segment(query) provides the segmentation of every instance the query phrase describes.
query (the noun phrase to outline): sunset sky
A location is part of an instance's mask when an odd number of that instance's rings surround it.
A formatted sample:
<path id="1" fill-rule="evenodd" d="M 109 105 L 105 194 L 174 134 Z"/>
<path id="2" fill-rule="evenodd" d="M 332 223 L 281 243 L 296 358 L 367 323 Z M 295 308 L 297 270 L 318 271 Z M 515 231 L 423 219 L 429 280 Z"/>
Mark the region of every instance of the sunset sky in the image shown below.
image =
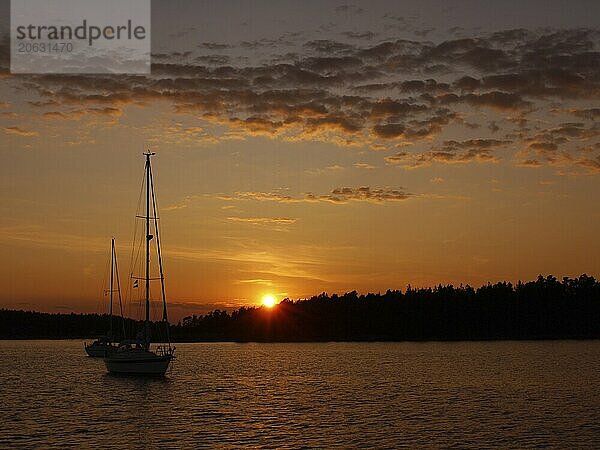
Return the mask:
<path id="1" fill-rule="evenodd" d="M 146 147 L 157 153 L 153 163 L 161 220 L 167 294 L 174 318 L 218 308 L 259 304 L 265 294 L 296 299 L 325 292 L 374 292 L 443 283 L 479 285 L 486 282 L 528 280 L 549 272 L 557 276 L 600 275 L 600 2 L 507 1 L 411 2 L 152 1 L 152 75 L 10 75 L 8 55 L 8 2 L 1 2 L 0 137 L 0 307 L 49 311 L 98 312 L 109 256 L 110 238 L 115 235 L 124 292 Z"/>

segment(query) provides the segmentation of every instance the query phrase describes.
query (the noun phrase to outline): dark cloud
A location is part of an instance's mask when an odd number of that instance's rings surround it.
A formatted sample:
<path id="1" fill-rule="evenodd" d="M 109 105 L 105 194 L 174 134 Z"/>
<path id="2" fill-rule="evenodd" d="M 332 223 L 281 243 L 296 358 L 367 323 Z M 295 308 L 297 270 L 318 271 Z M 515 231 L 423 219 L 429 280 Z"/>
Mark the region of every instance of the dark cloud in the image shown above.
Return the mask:
<path id="1" fill-rule="evenodd" d="M 275 136 L 285 133 L 287 137 L 298 139 L 329 139 L 337 143 L 349 142 L 370 147 L 392 145 L 394 139 L 426 142 L 441 134 L 452 123 L 460 124 L 473 138 L 451 148 L 448 141 L 417 157 L 409 155 L 412 162 L 448 161 L 453 162 L 496 160 L 490 149 L 473 143 L 486 141 L 484 133 L 498 133 L 501 126 L 514 128 L 509 132 L 522 142 L 518 146 L 543 161 L 535 152 L 555 146 L 556 150 L 573 152 L 577 142 L 588 144 L 598 136 L 598 128 L 588 123 L 597 121 L 599 109 L 581 103 L 596 101 L 600 96 L 600 33 L 592 30 L 565 30 L 553 32 L 534 32 L 523 30 L 508 30 L 481 36 L 452 39 L 440 43 L 405 39 L 371 43 L 372 32 L 347 31 L 341 35 L 353 43 L 324 39 L 300 43 L 298 34 L 286 34 L 277 39 L 260 39 L 235 45 L 213 42 L 200 43 L 194 52 L 163 53 L 154 55 L 151 75 L 41 75 L 19 76 L 21 87 L 38 93 L 42 98 L 29 101 L 33 107 L 41 107 L 47 118 L 76 119 L 86 114 L 118 116 L 128 104 L 144 106 L 159 101 L 171 104 L 175 113 L 189 114 L 252 134 Z M 530 119 L 532 112 L 547 110 L 553 102 L 561 104 L 552 108 L 584 122 L 567 122 L 541 129 Z M 271 55 L 251 64 L 231 56 L 235 50 L 257 48 Z M 277 53 L 289 42 L 296 40 L 299 53 Z M 386 17 L 386 21 L 399 22 L 395 18 Z M 212 54 L 201 54 L 200 49 Z"/>
<path id="2" fill-rule="evenodd" d="M 393 123 L 387 124 L 376 125 L 372 128 L 372 132 L 378 137 L 386 139 L 396 138 L 403 135 L 405 131 L 405 125 L 398 123 Z"/>
<path id="3" fill-rule="evenodd" d="M 438 100 L 443 104 L 448 105 L 448 104 L 464 102 L 474 106 L 484 106 L 504 110 L 521 110 L 526 108 L 531 105 L 531 103 L 523 99 L 519 94 L 499 91 L 494 91 L 481 94 L 475 94 L 471 93 L 462 95 L 452 94 L 446 94 L 439 97 Z"/>
<path id="4" fill-rule="evenodd" d="M 429 166 L 434 163 L 455 164 L 461 164 L 473 162 L 485 163 L 496 162 L 500 159 L 493 154 L 493 150 L 511 143 L 509 141 L 505 141 L 490 139 L 471 139 L 463 141 L 446 140 L 441 146 L 434 147 L 429 151 L 422 153 L 415 153 L 403 151 L 391 156 L 384 158 L 386 162 L 391 165 L 397 165 L 409 169 L 413 169 Z"/>
<path id="5" fill-rule="evenodd" d="M 397 116 L 404 117 L 408 115 L 421 113 L 429 109 L 427 106 L 418 104 L 411 103 L 404 101 L 393 100 L 389 98 L 386 98 L 379 101 L 372 103 L 371 112 L 371 117 L 378 118 L 392 116 Z"/>
<path id="6" fill-rule="evenodd" d="M 535 150 L 543 152 L 551 152 L 555 151 L 559 148 L 558 147 L 555 143 L 549 142 L 533 142 L 529 144 L 529 148 Z"/>
<path id="7" fill-rule="evenodd" d="M 481 84 L 480 80 L 469 76 L 464 76 L 457 80 L 453 83 L 453 87 L 454 87 L 464 92 L 470 92 L 474 91 L 479 88 Z"/>
<path id="8" fill-rule="evenodd" d="M 572 175 L 600 173 L 599 167 L 600 155 L 594 153 L 600 150 L 600 142 L 593 142 L 600 134 L 600 128 L 595 125 L 588 127 L 579 122 L 567 122 L 554 127 L 542 130 L 536 135 L 523 139 L 528 145 L 518 153 L 522 160 L 534 160 L 537 167 L 546 164 L 556 167 L 560 174 L 568 174 Z M 528 166 L 521 161 L 518 165 Z"/>
<path id="9" fill-rule="evenodd" d="M 488 149 L 512 143 L 509 141 L 500 140 L 492 139 L 470 139 L 468 140 L 460 141 L 456 141 L 452 140 L 444 141 L 444 148 L 456 150 L 461 149 Z"/>
<path id="10" fill-rule="evenodd" d="M 339 116 L 337 117 L 333 116 L 331 117 L 309 118 L 305 121 L 306 126 L 309 131 L 326 130 L 337 130 L 349 133 L 355 133 L 361 130 L 362 127 L 360 123 L 355 122 L 350 118 Z"/>
<path id="11" fill-rule="evenodd" d="M 587 95 L 597 96 L 597 88 L 590 86 L 585 77 L 571 71 L 559 68 L 553 68 L 542 71 L 538 70 L 531 70 L 520 73 L 512 73 L 499 75 L 495 75 L 484 77 L 481 86 L 482 89 L 499 89 L 519 94 L 523 96 L 530 97 L 554 96 L 562 98 L 577 98 Z M 594 92 L 589 92 L 590 87 Z"/>
<path id="12" fill-rule="evenodd" d="M 413 120 L 409 122 L 409 126 L 406 135 L 411 138 L 427 138 L 432 136 L 441 132 L 443 127 L 449 124 L 454 119 L 458 117 L 457 114 L 447 109 L 439 109 L 434 112 L 432 116 L 422 120 Z"/>
<path id="13" fill-rule="evenodd" d="M 596 120 L 600 118 L 600 108 L 591 108 L 589 109 L 575 110 L 574 109 L 573 114 L 579 117 L 589 120 Z"/>
<path id="14" fill-rule="evenodd" d="M 488 41 L 484 39 L 463 38 L 459 39 L 446 41 L 434 46 L 423 49 L 422 58 L 429 62 L 435 62 L 456 65 L 466 65 L 479 70 L 489 72 L 489 71 L 505 69 L 515 64 L 515 61 L 502 49 L 491 47 Z"/>
<path id="15" fill-rule="evenodd" d="M 500 130 L 500 128 L 496 123 L 495 121 L 489 121 L 487 125 L 488 129 L 493 133 L 495 133 Z"/>
<path id="16" fill-rule="evenodd" d="M 321 195 L 317 195 L 310 193 L 306 194 L 305 199 L 308 201 L 323 201 L 338 204 L 347 203 L 351 201 L 358 201 L 380 203 L 390 201 L 401 201 L 410 198 L 410 195 L 401 190 L 391 189 L 372 189 L 368 187 L 350 188 L 352 187 L 343 187 L 332 190 L 329 194 Z"/>

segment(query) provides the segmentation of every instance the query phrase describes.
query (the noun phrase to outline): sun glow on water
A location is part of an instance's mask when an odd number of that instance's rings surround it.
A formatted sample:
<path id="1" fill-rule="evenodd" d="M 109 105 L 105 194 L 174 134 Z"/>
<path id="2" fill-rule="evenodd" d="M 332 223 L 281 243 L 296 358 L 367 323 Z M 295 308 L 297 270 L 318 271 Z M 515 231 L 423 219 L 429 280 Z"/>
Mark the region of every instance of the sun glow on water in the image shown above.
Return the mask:
<path id="1" fill-rule="evenodd" d="M 269 308 L 271 308 L 276 305 L 276 300 L 274 296 L 269 294 L 267 294 L 262 297 L 262 301 L 263 305 Z"/>

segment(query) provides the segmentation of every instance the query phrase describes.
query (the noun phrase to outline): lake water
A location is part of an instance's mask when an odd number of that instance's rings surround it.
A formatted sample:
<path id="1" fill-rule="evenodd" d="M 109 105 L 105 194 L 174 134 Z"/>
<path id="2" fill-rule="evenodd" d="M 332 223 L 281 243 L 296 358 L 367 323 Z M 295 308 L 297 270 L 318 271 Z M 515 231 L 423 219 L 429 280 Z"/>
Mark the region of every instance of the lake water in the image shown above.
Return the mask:
<path id="1" fill-rule="evenodd" d="M 351 343 L 263 344 L 201 343 L 177 345 L 177 359 L 166 379 L 123 378 L 107 375 L 102 361 L 84 356 L 82 341 L 0 341 L 0 447 L 105 447 L 152 448 L 179 447 L 230 448 L 234 447 L 299 448 L 498 447 L 526 448 L 545 447 L 591 448 L 600 446 L 600 341 L 430 343 Z"/>

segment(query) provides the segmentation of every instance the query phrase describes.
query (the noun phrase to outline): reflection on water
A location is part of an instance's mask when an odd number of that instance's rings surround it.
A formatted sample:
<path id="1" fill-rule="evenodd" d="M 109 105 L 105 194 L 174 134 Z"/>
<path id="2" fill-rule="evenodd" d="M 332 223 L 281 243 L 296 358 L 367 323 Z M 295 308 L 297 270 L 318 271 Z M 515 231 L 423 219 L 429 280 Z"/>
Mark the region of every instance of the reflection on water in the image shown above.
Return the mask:
<path id="1" fill-rule="evenodd" d="M 597 419 L 600 403 L 600 342 L 409 343 L 232 344 L 178 344 L 178 357 L 166 379 L 109 376 L 101 360 L 85 357 L 81 341 L 0 341 L 0 409 L 0 446 L 79 447 L 84 446 L 152 448 L 180 446 L 209 447 L 345 447 L 452 446 L 480 448 L 486 446 L 511 447 L 555 446 L 572 447 L 594 447 L 600 440 L 600 424 Z"/>

